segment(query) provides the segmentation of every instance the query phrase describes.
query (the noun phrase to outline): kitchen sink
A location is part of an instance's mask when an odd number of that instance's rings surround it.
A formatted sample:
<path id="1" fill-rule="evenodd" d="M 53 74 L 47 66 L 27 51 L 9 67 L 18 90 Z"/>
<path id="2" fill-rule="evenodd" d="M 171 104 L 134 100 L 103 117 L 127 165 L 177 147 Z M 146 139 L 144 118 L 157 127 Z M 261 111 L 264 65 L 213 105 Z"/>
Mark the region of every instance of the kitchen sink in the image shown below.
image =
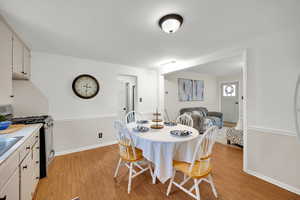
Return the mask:
<path id="1" fill-rule="evenodd" d="M 18 136 L 20 137 L 3 138 L 0 138 L 0 156 L 1 156 L 6 152 L 14 145 L 20 140 L 24 137 L 22 136 Z"/>

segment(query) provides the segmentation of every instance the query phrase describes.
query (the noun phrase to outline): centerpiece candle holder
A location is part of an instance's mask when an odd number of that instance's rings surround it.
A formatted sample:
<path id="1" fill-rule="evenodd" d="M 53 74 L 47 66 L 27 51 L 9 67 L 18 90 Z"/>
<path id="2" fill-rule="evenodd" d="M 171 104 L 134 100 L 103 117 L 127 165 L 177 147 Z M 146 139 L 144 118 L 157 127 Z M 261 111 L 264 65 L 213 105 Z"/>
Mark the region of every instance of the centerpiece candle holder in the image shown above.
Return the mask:
<path id="1" fill-rule="evenodd" d="M 155 123 L 151 125 L 151 128 L 154 129 L 161 129 L 165 127 L 161 124 L 159 124 L 163 121 L 160 117 L 161 115 L 162 114 L 158 112 L 158 108 L 155 113 L 152 114 L 156 117 L 151 121 Z"/>

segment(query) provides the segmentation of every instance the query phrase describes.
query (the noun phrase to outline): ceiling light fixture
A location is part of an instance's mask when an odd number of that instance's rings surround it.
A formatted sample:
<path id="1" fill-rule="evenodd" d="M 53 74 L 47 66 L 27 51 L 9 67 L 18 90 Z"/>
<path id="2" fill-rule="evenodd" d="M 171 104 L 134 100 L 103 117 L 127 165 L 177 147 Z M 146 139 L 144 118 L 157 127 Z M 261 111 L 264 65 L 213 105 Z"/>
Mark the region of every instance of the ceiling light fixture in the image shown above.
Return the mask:
<path id="1" fill-rule="evenodd" d="M 181 26 L 183 22 L 183 17 L 181 15 L 177 14 L 169 14 L 167 15 L 166 15 L 161 18 L 160 17 L 159 24 L 160 28 L 166 33 L 170 34 L 171 33 L 175 33 Z"/>

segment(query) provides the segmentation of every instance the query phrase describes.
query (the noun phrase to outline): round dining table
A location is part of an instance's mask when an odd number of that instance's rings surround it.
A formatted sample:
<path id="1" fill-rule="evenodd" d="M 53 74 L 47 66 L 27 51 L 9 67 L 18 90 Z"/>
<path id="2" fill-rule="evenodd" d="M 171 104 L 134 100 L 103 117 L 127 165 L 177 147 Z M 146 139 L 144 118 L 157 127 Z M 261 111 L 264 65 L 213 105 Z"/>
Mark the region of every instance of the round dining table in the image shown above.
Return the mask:
<path id="1" fill-rule="evenodd" d="M 195 148 L 200 137 L 198 130 L 184 125 L 178 124 L 174 126 L 168 126 L 164 125 L 164 128 L 160 129 L 153 129 L 149 127 L 154 123 L 150 122 L 146 124 L 142 124 L 130 123 L 126 126 L 129 128 L 135 146 L 143 151 L 143 155 L 146 159 L 154 164 L 154 176 L 159 179 L 164 184 L 168 179 L 172 177 L 173 167 L 173 160 L 182 161 L 191 163 L 192 161 Z M 191 132 L 191 134 L 187 136 L 176 136 L 169 133 L 173 130 L 186 130 Z M 150 131 L 144 132 L 140 132 L 133 129 L 138 126 L 136 125 L 148 127 Z"/>

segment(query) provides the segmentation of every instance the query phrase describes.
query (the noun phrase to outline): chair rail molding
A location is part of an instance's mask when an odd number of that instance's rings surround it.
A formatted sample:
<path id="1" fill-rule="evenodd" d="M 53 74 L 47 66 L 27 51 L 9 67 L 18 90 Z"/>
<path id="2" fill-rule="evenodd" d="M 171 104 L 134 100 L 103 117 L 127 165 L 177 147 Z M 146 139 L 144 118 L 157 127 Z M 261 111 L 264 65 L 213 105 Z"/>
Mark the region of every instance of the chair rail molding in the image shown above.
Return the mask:
<path id="1" fill-rule="evenodd" d="M 270 134 L 274 134 L 287 136 L 291 136 L 295 137 L 298 135 L 294 132 L 290 131 L 281 129 L 277 129 L 266 127 L 259 126 L 253 125 L 249 126 L 248 125 L 248 130 L 253 131 L 266 133 Z"/>

